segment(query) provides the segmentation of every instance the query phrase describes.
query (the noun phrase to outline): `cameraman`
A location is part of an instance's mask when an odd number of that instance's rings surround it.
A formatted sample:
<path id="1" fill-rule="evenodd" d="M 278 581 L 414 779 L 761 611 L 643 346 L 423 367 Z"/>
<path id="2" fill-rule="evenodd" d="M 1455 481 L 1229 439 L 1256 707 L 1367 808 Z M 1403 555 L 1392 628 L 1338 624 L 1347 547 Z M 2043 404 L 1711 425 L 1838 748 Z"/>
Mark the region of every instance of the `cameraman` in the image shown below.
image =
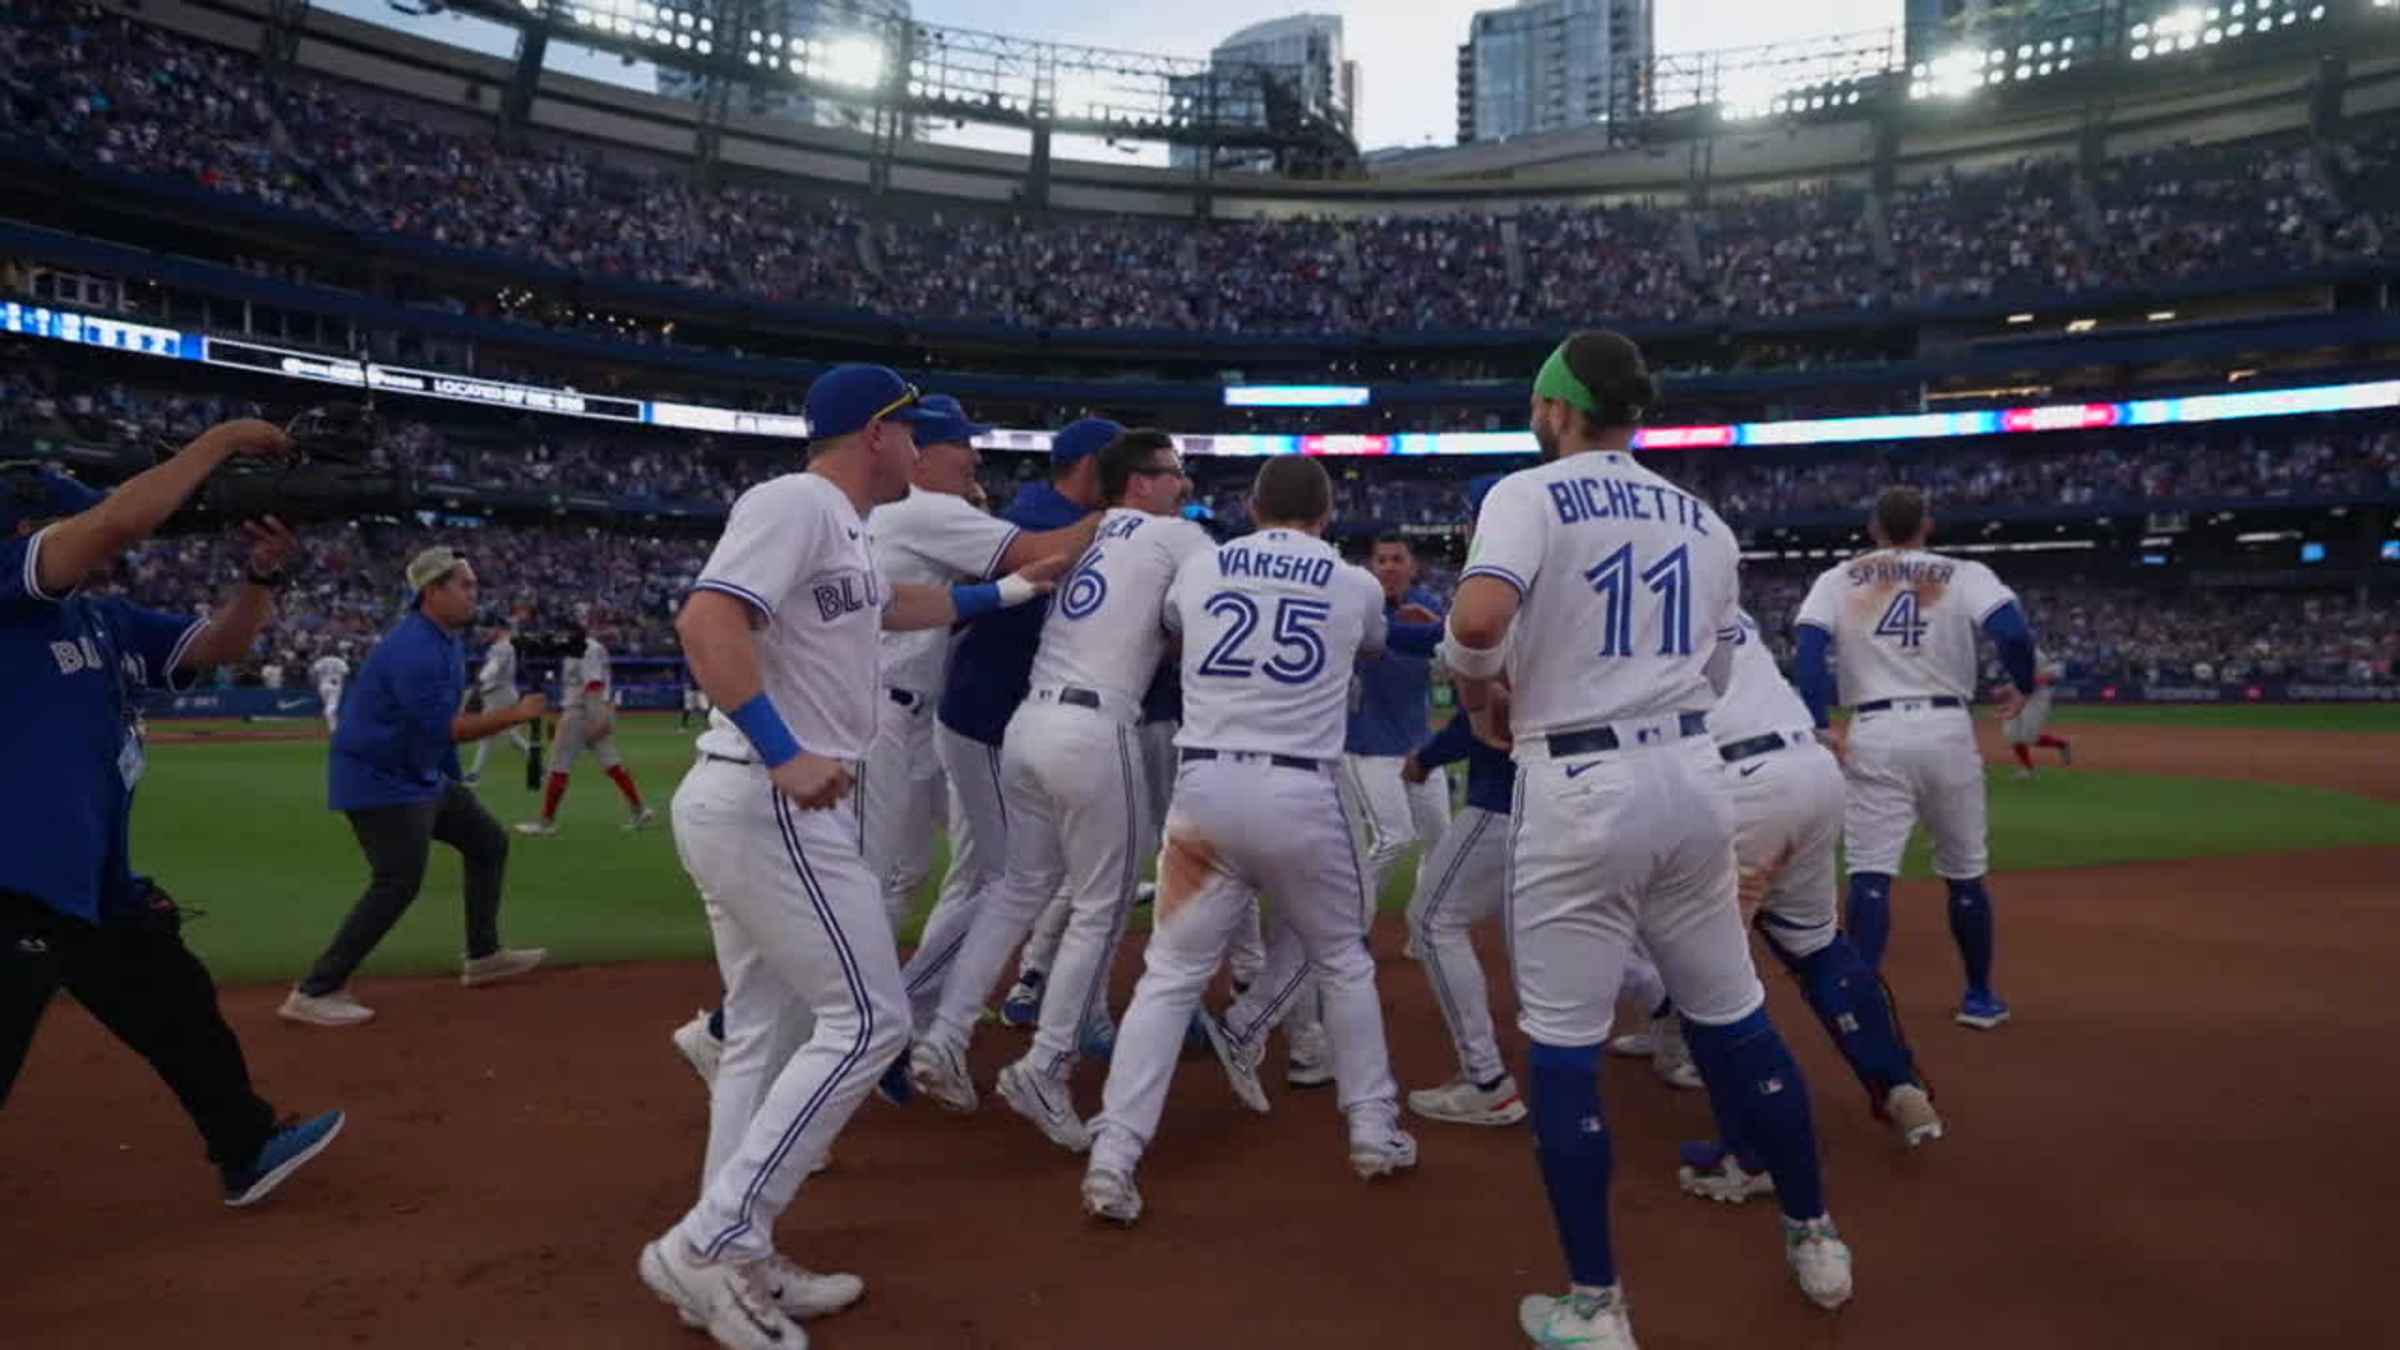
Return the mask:
<path id="1" fill-rule="evenodd" d="M 465 859 L 466 947 L 462 983 L 473 986 L 524 974 L 547 957 L 544 949 L 505 949 L 496 928 L 508 843 L 506 833 L 462 779 L 455 743 L 482 739 L 542 716 L 547 700 L 538 692 L 508 708 L 462 713 L 467 683 L 462 631 L 475 615 L 479 583 L 471 564 L 453 549 L 438 545 L 419 552 L 406 567 L 406 584 L 414 598 L 409 612 L 366 657 L 349 692 L 329 758 L 329 805 L 346 814 L 371 869 L 370 883 L 324 952 L 278 1010 L 288 1020 L 329 1027 L 356 1026 L 374 1015 L 344 989 L 351 975 L 418 895 L 434 839 L 455 847 Z"/>
<path id="2" fill-rule="evenodd" d="M 293 534 L 274 518 L 243 524 L 251 542 L 246 581 L 212 617 L 197 622 L 77 592 L 169 517 L 230 457 L 284 455 L 290 440 L 269 423 L 244 419 L 213 426 L 172 457 L 103 496 L 64 475 L 31 463 L 0 466 L 0 670 L 10 695 L 0 706 L 0 1021 L 0 1104 L 5 1104 L 49 997 L 61 987 L 153 1066 L 193 1119 L 219 1172 L 227 1205 L 244 1206 L 261 1199 L 331 1142 L 346 1120 L 337 1110 L 279 1129 L 274 1111 L 252 1088 L 241 1046 L 220 1013 L 212 977 L 180 939 L 180 912 L 164 890 L 129 869 L 130 807 L 145 765 L 138 713 L 143 690 L 187 688 L 201 670 L 242 659 L 273 613 L 273 593 L 297 547 Z"/>

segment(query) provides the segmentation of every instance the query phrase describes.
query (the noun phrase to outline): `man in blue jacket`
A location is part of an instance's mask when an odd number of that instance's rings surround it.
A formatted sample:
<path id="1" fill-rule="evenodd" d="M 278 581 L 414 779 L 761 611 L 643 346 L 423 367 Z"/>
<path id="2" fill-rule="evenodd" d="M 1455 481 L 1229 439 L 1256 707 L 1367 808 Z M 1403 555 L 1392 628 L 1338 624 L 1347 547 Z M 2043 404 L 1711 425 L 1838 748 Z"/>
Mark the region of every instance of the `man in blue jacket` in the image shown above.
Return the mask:
<path id="1" fill-rule="evenodd" d="M 462 780 L 455 743 L 481 739 L 540 717 L 547 701 L 537 692 L 509 708 L 465 715 L 466 668 L 462 634 L 475 615 L 479 583 L 469 561 L 447 546 L 420 551 L 405 570 L 413 605 L 370 654 L 350 686 L 329 760 L 329 806 L 346 814 L 371 869 L 370 883 L 325 950 L 279 1009 L 288 1020 L 329 1027 L 356 1026 L 374 1015 L 345 989 L 352 974 L 416 897 L 436 838 L 458 850 L 465 860 L 466 948 L 462 983 L 472 987 L 525 973 L 546 958 L 545 949 L 505 949 L 499 942 L 497 923 L 508 844 L 506 832 Z"/>

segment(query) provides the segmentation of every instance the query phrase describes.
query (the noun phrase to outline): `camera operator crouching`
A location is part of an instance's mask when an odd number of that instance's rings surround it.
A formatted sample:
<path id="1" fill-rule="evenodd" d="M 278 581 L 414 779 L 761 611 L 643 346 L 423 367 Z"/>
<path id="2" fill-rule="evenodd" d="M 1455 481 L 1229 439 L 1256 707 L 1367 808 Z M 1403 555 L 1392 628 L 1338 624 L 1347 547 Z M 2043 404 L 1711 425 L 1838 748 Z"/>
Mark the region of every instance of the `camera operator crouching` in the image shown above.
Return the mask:
<path id="1" fill-rule="evenodd" d="M 0 464 L 0 671 L 9 694 L 0 704 L 0 1106 L 5 1104 L 49 999 L 61 987 L 154 1067 L 198 1126 L 230 1207 L 256 1203 L 331 1142 L 346 1120 L 338 1110 L 285 1126 L 253 1088 L 240 1044 L 222 1017 L 210 973 L 181 940 L 181 914 L 164 888 L 130 871 L 131 798 L 146 766 L 138 713 L 144 690 L 186 689 L 203 670 L 242 659 L 273 614 L 273 594 L 296 550 L 295 536 L 275 517 L 243 523 L 250 545 L 246 582 L 208 619 L 197 621 L 77 593 L 128 548 L 150 536 L 228 459 L 285 457 L 292 443 L 269 423 L 246 419 L 219 424 L 107 496 L 35 463 Z"/>
<path id="2" fill-rule="evenodd" d="M 413 598 L 409 611 L 369 654 L 349 687 L 329 758 L 329 805 L 346 814 L 371 870 L 370 882 L 326 949 L 278 1010 L 288 1020 L 329 1027 L 356 1026 L 374 1015 L 345 989 L 351 975 L 418 895 L 434 839 L 459 851 L 465 863 L 466 946 L 462 983 L 473 986 L 521 975 L 541 963 L 546 950 L 502 948 L 497 926 L 508 845 L 507 833 L 464 784 L 455 744 L 488 737 L 542 716 L 547 700 L 537 693 L 505 709 L 463 713 L 467 681 L 463 633 L 477 611 L 478 580 L 471 564 L 453 549 L 438 546 L 421 551 L 408 564 L 404 579 Z"/>

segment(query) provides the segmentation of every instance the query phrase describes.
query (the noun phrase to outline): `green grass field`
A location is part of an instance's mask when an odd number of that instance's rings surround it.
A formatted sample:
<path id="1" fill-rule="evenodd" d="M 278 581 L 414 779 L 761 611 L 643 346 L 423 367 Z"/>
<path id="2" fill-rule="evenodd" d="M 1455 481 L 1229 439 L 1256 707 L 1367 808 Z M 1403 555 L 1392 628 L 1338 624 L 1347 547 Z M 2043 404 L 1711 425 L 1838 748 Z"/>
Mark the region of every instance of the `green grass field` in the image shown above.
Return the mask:
<path id="1" fill-rule="evenodd" d="M 321 740 L 157 744 L 134 820 L 135 863 L 204 915 L 188 929 L 192 943 L 226 982 L 289 981 L 313 958 L 364 884 L 365 869 L 344 819 L 324 808 L 325 748 Z M 2400 843 L 2400 805 L 2319 789 L 2120 773 L 2052 771 L 2029 783 L 1996 773 L 1990 785 L 1995 867 L 2001 870 L 2065 867 L 2366 843 Z M 548 946 L 569 961 L 700 958 L 710 954 L 705 926 L 665 826 L 638 835 L 622 832 L 623 804 L 609 781 L 589 767 L 579 769 L 555 839 L 515 839 L 502 932 L 511 942 Z M 461 946 L 460 881 L 455 855 L 437 845 L 424 893 L 367 966 L 367 975 L 454 970 Z M 619 736 L 629 764 L 661 816 L 691 755 L 689 738 L 664 719 L 628 719 Z M 494 750 L 482 797 L 505 823 L 531 816 L 538 799 L 522 788 L 522 760 L 502 746 Z M 2280 711 L 2285 725 L 2325 729 L 2319 714 L 2369 712 L 2382 719 L 2341 728 L 2400 731 L 2400 709 L 2203 709 L 2193 713 L 2242 720 Z M 1386 908 L 1404 907 L 1414 870 L 1405 864 L 1384 888 Z M 2177 714 L 2181 709 L 2099 709 L 2103 716 Z M 1920 875 L 1927 864 L 1921 839 L 1906 865 Z M 173 723 L 160 729 L 186 733 L 207 728 Z"/>
<path id="2" fill-rule="evenodd" d="M 2400 702 L 2377 704 L 2257 705 L 2130 705 L 2058 704 L 2056 717 L 2060 722 L 2196 727 L 2351 732 L 2374 734 L 2400 734 Z"/>

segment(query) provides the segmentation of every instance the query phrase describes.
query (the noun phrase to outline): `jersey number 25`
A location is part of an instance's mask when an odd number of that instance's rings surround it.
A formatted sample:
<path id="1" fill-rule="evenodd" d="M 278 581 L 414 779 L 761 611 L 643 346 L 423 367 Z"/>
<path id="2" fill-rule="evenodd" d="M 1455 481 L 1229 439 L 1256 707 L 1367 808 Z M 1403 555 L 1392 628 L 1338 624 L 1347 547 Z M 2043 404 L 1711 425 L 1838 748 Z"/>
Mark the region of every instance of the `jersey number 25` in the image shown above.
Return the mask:
<path id="1" fill-rule="evenodd" d="M 1210 616 L 1226 620 L 1228 625 L 1195 669 L 1198 675 L 1223 678 L 1246 678 L 1257 672 L 1283 684 L 1302 684 L 1316 677 L 1326 666 L 1327 650 L 1319 628 L 1332 614 L 1329 602 L 1286 597 L 1276 603 L 1271 634 L 1278 653 L 1262 662 L 1246 650 L 1261 621 L 1259 602 L 1241 592 L 1225 591 L 1211 596 L 1203 607 Z"/>

